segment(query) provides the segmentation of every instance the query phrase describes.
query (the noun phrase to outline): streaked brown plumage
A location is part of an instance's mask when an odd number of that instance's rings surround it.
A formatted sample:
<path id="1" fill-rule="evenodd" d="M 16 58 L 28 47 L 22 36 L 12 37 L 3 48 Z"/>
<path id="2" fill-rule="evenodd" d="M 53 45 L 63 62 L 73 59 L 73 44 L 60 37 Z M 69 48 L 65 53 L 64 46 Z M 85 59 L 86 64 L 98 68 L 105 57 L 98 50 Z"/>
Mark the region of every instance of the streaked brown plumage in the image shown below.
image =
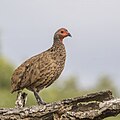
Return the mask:
<path id="1" fill-rule="evenodd" d="M 22 89 L 26 88 L 31 91 L 34 92 L 35 97 L 39 105 L 40 104 L 44 104 L 44 103 L 39 96 L 38 93 L 41 89 L 45 88 L 52 84 L 60 75 L 64 68 L 65 63 L 66 55 L 65 47 L 63 43 L 63 39 L 68 36 L 71 36 L 69 32 L 64 28 L 60 28 L 54 35 L 54 39 L 53 44 L 51 48 L 45 51 L 40 54 L 34 56 L 27 60 L 22 64 L 15 70 L 11 79 L 11 83 L 12 93 L 16 91 L 22 90 Z"/>

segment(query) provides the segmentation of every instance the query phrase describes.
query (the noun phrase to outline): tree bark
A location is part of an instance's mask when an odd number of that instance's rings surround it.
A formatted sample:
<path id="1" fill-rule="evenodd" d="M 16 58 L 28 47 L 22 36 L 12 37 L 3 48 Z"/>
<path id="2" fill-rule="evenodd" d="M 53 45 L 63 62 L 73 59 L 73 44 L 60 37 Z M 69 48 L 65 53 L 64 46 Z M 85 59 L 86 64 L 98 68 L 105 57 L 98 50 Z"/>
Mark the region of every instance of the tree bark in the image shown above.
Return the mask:
<path id="1" fill-rule="evenodd" d="M 112 96 L 112 92 L 110 91 L 103 91 L 95 93 L 94 93 L 83 96 L 78 97 L 74 98 L 64 99 L 64 100 L 52 103 L 47 103 L 49 104 L 39 106 L 35 106 L 19 108 L 0 108 L 0 120 L 21 120 L 19 119 L 28 120 L 101 120 L 107 117 L 114 116 L 118 115 L 120 112 L 120 98 L 116 99 Z"/>

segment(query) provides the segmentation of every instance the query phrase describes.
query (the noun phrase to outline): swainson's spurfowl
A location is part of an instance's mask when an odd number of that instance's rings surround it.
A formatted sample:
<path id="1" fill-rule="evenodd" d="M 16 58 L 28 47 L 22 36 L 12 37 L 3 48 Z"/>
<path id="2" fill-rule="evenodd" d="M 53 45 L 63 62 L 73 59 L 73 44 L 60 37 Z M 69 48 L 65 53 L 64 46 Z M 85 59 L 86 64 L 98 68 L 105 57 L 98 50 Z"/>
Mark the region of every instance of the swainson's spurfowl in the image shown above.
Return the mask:
<path id="1" fill-rule="evenodd" d="M 45 51 L 39 54 L 32 57 L 27 60 L 16 69 L 13 74 L 11 79 L 11 83 L 12 93 L 16 91 L 22 90 L 25 88 L 33 92 L 38 104 L 44 104 L 44 103 L 38 94 L 40 90 L 49 86 L 59 77 L 64 68 L 66 57 L 66 52 L 65 47 L 63 43 L 63 39 L 68 36 L 72 36 L 71 35 L 66 28 L 62 28 L 58 30 L 57 31 L 54 35 L 53 42 L 53 43 L 52 47 Z"/>

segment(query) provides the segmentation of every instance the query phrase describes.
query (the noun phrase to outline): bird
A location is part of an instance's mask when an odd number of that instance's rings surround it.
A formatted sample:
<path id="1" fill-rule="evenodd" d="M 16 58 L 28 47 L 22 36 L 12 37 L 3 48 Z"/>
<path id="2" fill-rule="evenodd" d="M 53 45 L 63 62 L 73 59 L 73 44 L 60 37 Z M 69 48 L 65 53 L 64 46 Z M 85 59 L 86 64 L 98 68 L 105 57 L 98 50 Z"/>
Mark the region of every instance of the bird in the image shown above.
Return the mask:
<path id="1" fill-rule="evenodd" d="M 11 93 L 22 90 L 25 88 L 33 92 L 35 97 L 38 104 L 38 105 L 45 104 L 46 104 L 39 95 L 39 93 L 43 88 L 47 88 L 49 86 L 59 77 L 63 70 L 65 65 L 66 57 L 66 51 L 65 46 L 62 40 L 68 36 L 72 37 L 71 36 L 71 35 L 66 28 L 59 28 L 55 33 L 53 39 L 53 43 L 51 47 L 45 51 L 32 57 L 28 59 L 24 62 L 17 68 L 15 70 L 12 75 L 11 80 Z"/>

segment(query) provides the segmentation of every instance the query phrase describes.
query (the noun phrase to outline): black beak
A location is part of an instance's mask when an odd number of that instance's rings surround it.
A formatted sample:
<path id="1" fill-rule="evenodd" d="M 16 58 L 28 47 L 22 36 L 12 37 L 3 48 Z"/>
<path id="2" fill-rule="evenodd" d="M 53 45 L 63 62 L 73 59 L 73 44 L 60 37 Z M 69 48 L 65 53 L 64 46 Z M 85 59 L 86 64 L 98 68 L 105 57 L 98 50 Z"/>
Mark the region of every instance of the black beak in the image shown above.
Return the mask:
<path id="1" fill-rule="evenodd" d="M 68 36 L 72 37 L 73 36 L 69 33 L 68 32 Z"/>

